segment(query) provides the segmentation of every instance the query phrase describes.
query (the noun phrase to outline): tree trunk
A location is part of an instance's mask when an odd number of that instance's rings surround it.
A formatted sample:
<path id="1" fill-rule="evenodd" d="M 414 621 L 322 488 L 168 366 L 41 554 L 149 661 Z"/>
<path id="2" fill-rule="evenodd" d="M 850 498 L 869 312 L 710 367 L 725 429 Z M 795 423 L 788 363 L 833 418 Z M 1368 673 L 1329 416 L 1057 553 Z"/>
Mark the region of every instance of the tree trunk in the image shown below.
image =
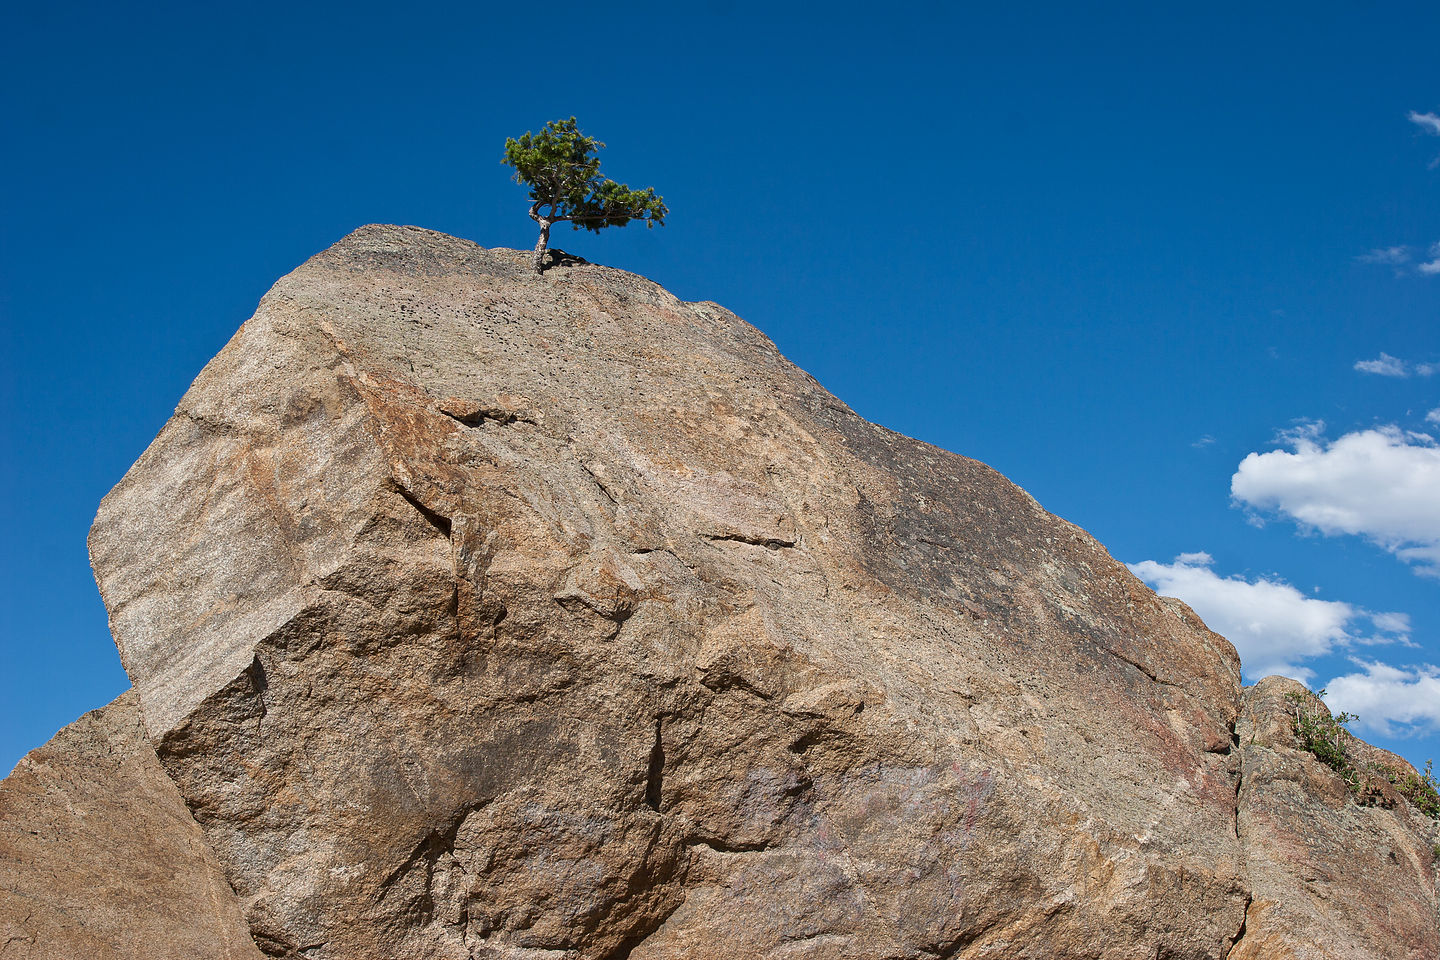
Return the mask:
<path id="1" fill-rule="evenodd" d="M 548 247 L 549 232 L 551 227 L 551 221 L 537 217 L 541 227 L 539 238 L 534 250 L 533 261 L 533 266 L 536 273 L 541 274 Z"/>

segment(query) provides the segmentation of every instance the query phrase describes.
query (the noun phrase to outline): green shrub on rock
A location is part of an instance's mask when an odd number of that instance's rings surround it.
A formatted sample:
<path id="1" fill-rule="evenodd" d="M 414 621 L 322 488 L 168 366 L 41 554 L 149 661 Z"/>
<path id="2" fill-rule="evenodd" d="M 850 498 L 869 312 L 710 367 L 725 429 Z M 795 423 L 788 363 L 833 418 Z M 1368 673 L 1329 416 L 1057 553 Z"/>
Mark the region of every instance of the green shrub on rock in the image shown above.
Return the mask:
<path id="1" fill-rule="evenodd" d="M 1339 774 L 1359 803 L 1373 806 L 1385 796 L 1378 786 L 1382 782 L 1387 783 L 1424 815 L 1440 820 L 1440 792 L 1433 770 L 1433 761 L 1426 761 L 1424 774 L 1400 769 L 1392 765 L 1358 758 L 1354 745 L 1356 739 L 1347 728 L 1348 724 L 1358 719 L 1357 715 L 1344 712 L 1332 715 L 1323 704 L 1317 705 L 1315 698 L 1323 698 L 1327 690 L 1321 689 L 1312 697 L 1299 693 L 1288 693 L 1286 698 L 1292 706 L 1292 729 L 1301 746 Z"/>

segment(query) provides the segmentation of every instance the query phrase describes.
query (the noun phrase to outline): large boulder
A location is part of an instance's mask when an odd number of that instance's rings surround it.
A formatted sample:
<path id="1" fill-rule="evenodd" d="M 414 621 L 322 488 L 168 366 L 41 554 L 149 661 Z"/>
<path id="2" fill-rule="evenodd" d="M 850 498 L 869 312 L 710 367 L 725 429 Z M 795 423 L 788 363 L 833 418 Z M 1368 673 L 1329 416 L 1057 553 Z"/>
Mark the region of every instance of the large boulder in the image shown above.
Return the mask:
<path id="1" fill-rule="evenodd" d="M 1264 781 L 1242 777 L 1240 668 L 1234 650 L 1178 602 L 1156 597 L 1086 533 L 1054 516 L 990 468 L 865 422 L 783 357 L 761 333 L 713 303 L 684 303 L 639 276 L 580 263 L 531 274 L 527 257 L 412 227 L 363 227 L 283 279 L 196 381 L 156 440 L 104 502 L 89 539 L 94 566 L 151 741 L 234 890 L 255 941 L 267 955 L 318 958 L 649 958 L 1224 957 L 1257 926 L 1251 869 L 1289 856 L 1247 850 L 1247 821 L 1236 798 Z M 1434 863 L 1418 872 L 1416 903 L 1434 905 Z M 1372 935 L 1375 956 L 1402 956 L 1389 928 Z"/>

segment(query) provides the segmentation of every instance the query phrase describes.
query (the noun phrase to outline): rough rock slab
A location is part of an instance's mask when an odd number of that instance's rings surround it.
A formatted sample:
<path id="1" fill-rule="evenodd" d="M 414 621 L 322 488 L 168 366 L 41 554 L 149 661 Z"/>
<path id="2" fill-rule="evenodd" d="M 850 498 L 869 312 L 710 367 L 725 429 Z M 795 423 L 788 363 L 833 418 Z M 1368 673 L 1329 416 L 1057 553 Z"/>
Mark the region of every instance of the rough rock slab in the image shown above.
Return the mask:
<path id="1" fill-rule="evenodd" d="M 1158 599 L 1098 544 L 986 466 L 866 423 L 785 359 L 761 333 L 713 303 L 683 303 L 642 277 L 584 264 L 531 275 L 524 255 L 413 228 L 365 227 L 283 279 L 189 391 L 157 439 L 103 503 L 90 537 L 93 565 L 152 740 L 240 899 L 254 939 L 268 955 L 319 958 L 667 958 L 1224 957 L 1245 931 L 1251 858 L 1237 833 L 1239 674 L 1235 651 L 1177 602 Z"/>
<path id="2" fill-rule="evenodd" d="M 140 725 L 137 698 L 129 692 L 106 707 L 85 715 L 22 759 L 0 788 L 0 956 L 8 960 L 193 960 L 260 960 L 238 903 L 175 786 L 164 773 Z"/>
<path id="3" fill-rule="evenodd" d="M 1440 924 L 1437 920 L 1437 861 L 1440 857 L 1440 828 L 1393 792 L 1369 806 L 1357 803 L 1338 774 L 1298 746 L 1287 693 L 1306 697 L 1312 711 L 1326 708 L 1301 685 L 1285 678 L 1271 677 L 1246 690 L 1245 707 L 1237 732 L 1241 742 L 1242 776 L 1237 823 L 1244 847 L 1251 894 L 1245 933 L 1231 956 L 1232 960 L 1418 960 L 1440 957 Z M 1412 770 L 1403 759 L 1358 742 L 1353 746 L 1400 770 Z"/>

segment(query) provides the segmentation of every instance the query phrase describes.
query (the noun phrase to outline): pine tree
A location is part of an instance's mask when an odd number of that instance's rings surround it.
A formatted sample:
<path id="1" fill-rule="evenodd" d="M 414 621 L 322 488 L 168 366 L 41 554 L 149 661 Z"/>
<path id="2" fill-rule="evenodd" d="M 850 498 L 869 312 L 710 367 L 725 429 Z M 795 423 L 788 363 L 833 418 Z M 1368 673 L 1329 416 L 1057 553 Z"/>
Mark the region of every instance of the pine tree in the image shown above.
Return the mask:
<path id="1" fill-rule="evenodd" d="M 533 266 L 537 273 L 542 272 L 552 224 L 569 221 L 574 229 L 598 230 L 612 226 L 624 226 L 632 220 L 644 220 L 648 226 L 663 225 L 668 209 L 652 186 L 639 191 L 600 175 L 598 151 L 606 145 L 580 132 L 574 116 L 566 120 L 551 121 L 537 135 L 527 132 L 519 138 L 507 138 L 503 162 L 515 169 L 514 181 L 529 187 L 530 205 L 529 215 L 540 224 L 540 235 L 534 251 Z"/>

